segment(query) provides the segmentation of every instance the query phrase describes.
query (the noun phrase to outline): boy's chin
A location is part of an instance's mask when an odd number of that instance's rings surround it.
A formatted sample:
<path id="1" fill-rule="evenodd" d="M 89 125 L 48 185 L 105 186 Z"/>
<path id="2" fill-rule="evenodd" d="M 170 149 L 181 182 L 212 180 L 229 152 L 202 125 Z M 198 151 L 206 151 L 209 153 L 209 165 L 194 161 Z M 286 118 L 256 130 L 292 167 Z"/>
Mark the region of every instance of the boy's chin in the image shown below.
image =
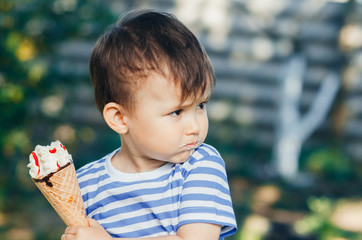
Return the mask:
<path id="1" fill-rule="evenodd" d="M 190 150 L 184 151 L 179 154 L 173 159 L 172 158 L 170 162 L 177 164 L 178 163 L 183 163 L 187 161 L 191 156 L 195 150 L 194 149 Z"/>

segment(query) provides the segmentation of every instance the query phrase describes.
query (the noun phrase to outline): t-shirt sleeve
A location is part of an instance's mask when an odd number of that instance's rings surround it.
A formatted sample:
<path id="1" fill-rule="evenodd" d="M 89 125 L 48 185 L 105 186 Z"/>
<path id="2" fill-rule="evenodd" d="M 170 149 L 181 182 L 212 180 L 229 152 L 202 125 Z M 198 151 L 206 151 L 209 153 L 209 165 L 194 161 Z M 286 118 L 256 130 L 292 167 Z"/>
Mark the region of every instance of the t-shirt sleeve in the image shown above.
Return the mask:
<path id="1" fill-rule="evenodd" d="M 234 212 L 233 210 L 224 162 L 216 150 L 205 146 L 190 158 L 184 170 L 184 182 L 181 197 L 181 202 L 179 214 L 179 227 L 185 224 L 194 223 L 210 223 L 222 226 L 220 238 L 233 234 L 237 230 Z"/>

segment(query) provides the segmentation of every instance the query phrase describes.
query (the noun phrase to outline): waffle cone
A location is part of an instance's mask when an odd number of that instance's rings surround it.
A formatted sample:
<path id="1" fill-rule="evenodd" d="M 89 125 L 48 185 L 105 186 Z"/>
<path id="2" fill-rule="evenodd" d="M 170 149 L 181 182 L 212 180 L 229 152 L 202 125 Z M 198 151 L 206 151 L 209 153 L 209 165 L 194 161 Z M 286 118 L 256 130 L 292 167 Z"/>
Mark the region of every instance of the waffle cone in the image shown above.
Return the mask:
<path id="1" fill-rule="evenodd" d="M 61 169 L 52 175 L 48 176 L 41 180 L 33 179 L 33 181 L 52 206 L 63 221 L 67 226 L 73 226 L 77 225 L 82 226 L 88 226 L 88 221 L 86 217 L 83 200 L 81 196 L 80 190 L 76 176 L 75 168 L 73 162 L 71 164 Z"/>

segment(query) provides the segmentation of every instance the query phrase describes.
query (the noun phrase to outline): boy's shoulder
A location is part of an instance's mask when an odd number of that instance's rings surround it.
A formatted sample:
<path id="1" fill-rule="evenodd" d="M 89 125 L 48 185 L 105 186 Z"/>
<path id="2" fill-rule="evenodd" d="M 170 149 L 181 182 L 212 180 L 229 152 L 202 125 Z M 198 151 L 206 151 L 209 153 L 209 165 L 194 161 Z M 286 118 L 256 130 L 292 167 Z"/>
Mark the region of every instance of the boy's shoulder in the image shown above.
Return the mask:
<path id="1" fill-rule="evenodd" d="M 212 146 L 204 143 L 197 148 L 190 158 L 186 163 L 185 167 L 186 169 L 190 168 L 194 168 L 198 166 L 210 166 L 214 164 L 220 165 L 221 168 L 225 168 L 225 163 L 219 152 Z"/>
<path id="2" fill-rule="evenodd" d="M 87 175 L 91 175 L 98 174 L 106 169 L 106 160 L 115 153 L 114 152 L 118 150 L 118 149 L 114 151 L 99 159 L 89 163 L 80 168 L 76 171 L 77 175 L 77 178 L 80 179 L 85 176 Z"/>
<path id="3" fill-rule="evenodd" d="M 216 148 L 208 144 L 204 143 L 200 145 L 201 146 L 197 148 L 197 152 L 198 152 L 203 155 L 208 156 L 220 156 L 220 155 Z"/>
<path id="4" fill-rule="evenodd" d="M 83 166 L 76 171 L 78 173 L 76 174 L 81 174 L 86 172 L 92 169 L 98 169 L 103 167 L 106 159 L 106 157 L 104 157 L 102 158 L 97 160 L 89 163 Z"/>

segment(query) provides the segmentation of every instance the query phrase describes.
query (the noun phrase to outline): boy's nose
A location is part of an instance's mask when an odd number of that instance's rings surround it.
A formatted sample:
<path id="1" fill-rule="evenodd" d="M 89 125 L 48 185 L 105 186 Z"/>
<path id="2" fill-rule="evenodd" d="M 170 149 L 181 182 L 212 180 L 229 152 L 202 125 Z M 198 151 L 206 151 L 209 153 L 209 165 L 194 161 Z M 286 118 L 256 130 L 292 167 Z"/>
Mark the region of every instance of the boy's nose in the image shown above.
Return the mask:
<path id="1" fill-rule="evenodd" d="M 186 131 L 186 135 L 191 135 L 198 134 L 200 131 L 200 123 L 197 115 L 195 113 L 192 117 L 191 115 L 187 125 Z"/>

